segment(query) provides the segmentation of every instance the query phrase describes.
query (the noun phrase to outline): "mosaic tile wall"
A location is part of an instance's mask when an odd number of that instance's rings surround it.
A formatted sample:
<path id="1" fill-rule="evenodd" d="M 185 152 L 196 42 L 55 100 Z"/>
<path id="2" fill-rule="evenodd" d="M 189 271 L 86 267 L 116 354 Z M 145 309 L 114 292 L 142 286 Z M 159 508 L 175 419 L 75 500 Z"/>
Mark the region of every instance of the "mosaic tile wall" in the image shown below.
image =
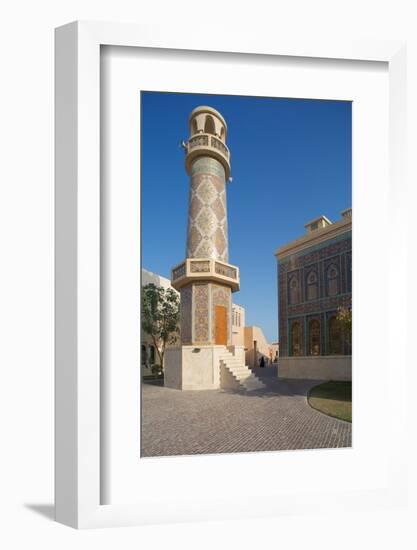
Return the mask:
<path id="1" fill-rule="evenodd" d="M 225 183 L 225 173 L 222 164 L 213 158 L 202 157 L 196 159 L 192 166 L 190 177 L 190 187 L 186 258 L 213 258 L 221 261 L 228 262 L 228 244 L 227 209 Z"/>
<path id="2" fill-rule="evenodd" d="M 180 316 L 181 338 L 181 344 L 192 344 L 192 286 L 189 286 L 181 288 L 180 293 Z"/>
<path id="3" fill-rule="evenodd" d="M 335 314 L 339 306 L 350 307 L 352 295 L 352 234 L 350 230 L 342 236 L 323 244 L 312 247 L 302 253 L 296 254 L 278 263 L 279 313 L 279 328 L 280 356 L 284 357 L 290 355 L 290 340 L 289 335 L 292 323 L 296 321 L 300 321 L 301 331 L 301 355 L 308 354 L 308 332 L 307 328 L 310 320 L 317 319 L 320 324 L 321 343 L 320 350 L 322 355 L 326 355 L 328 351 L 327 330 L 327 319 Z M 312 272 L 315 276 L 316 286 L 314 293 L 310 294 L 315 299 L 309 299 L 308 286 Z M 329 288 L 329 269 L 336 269 L 335 291 Z M 296 288 L 291 288 L 292 283 L 296 284 Z"/>
<path id="4" fill-rule="evenodd" d="M 227 326 L 228 342 L 231 343 L 231 331 L 232 327 L 231 320 L 231 289 L 225 286 L 208 283 L 199 283 L 183 287 L 180 291 L 181 307 L 180 311 L 181 319 L 181 341 L 182 345 L 207 345 L 215 343 L 215 305 L 224 305 L 227 309 Z"/>
<path id="5" fill-rule="evenodd" d="M 194 342 L 203 343 L 209 343 L 209 284 L 193 284 L 194 300 Z"/>

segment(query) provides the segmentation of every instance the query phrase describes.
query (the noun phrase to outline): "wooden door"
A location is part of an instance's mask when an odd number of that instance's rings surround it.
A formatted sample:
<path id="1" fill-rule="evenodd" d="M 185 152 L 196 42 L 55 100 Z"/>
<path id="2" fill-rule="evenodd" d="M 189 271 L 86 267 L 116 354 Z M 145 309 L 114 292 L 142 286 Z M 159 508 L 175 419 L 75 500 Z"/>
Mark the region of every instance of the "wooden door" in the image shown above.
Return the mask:
<path id="1" fill-rule="evenodd" d="M 215 307 L 215 345 L 227 345 L 227 309 L 225 306 L 217 305 Z"/>

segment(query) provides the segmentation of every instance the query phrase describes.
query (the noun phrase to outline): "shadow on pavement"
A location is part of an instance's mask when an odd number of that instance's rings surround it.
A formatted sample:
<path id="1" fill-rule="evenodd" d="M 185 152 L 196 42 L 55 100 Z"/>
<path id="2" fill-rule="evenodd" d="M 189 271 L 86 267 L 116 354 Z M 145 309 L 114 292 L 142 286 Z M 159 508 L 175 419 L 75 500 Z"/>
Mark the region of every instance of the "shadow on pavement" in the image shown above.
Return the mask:
<path id="1" fill-rule="evenodd" d="M 288 397 L 295 396 L 302 397 L 306 397 L 310 389 L 317 385 L 321 384 L 326 381 L 321 379 L 316 380 L 306 379 L 279 379 L 277 376 L 277 366 L 270 366 L 268 367 L 255 367 L 250 369 L 253 374 L 265 384 L 265 388 L 257 390 L 247 391 L 244 388 L 236 390 L 229 389 L 205 390 L 201 391 L 217 391 L 223 393 L 241 395 L 249 397 L 258 397 L 266 398 L 283 396 Z M 142 388 L 147 385 L 164 389 L 164 383 L 162 378 L 155 380 L 142 380 Z M 188 390 L 193 394 L 201 390 Z M 185 396 L 189 392 L 183 392 Z"/>

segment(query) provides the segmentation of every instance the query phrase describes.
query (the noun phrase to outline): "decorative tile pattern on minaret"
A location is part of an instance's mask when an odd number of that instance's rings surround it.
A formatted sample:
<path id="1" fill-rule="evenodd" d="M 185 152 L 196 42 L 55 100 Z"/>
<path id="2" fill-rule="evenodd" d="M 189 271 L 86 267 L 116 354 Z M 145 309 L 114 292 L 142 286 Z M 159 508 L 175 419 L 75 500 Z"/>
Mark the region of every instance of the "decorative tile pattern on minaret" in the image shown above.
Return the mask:
<path id="1" fill-rule="evenodd" d="M 239 268 L 228 263 L 228 230 L 227 223 L 226 182 L 230 181 L 230 153 L 226 145 L 227 125 L 221 114 L 212 107 L 202 106 L 193 110 L 189 118 L 190 136 L 188 142 L 183 144 L 186 152 L 185 164 L 190 180 L 186 258 L 179 264 L 173 267 L 171 273 L 172 286 L 180 291 L 181 346 L 167 348 L 164 358 L 164 385 L 171 388 L 185 390 L 200 390 L 224 388 L 244 389 L 248 391 L 259 389 L 264 386 L 245 365 L 245 351 L 243 346 L 232 345 L 232 293 L 240 289 Z"/>
<path id="2" fill-rule="evenodd" d="M 185 164 L 190 180 L 188 222 L 186 248 L 186 261 L 172 269 L 172 285 L 181 292 L 181 345 L 231 345 L 231 292 L 239 289 L 239 269 L 229 264 L 226 183 L 230 178 L 230 153 L 226 145 L 227 125 L 221 114 L 211 107 L 201 106 L 193 110 L 189 118 L 190 138 L 185 145 L 186 155 Z"/>
<path id="3" fill-rule="evenodd" d="M 194 161 L 191 171 L 187 240 L 186 257 L 191 258 L 212 258 L 227 262 L 228 256 L 227 211 L 225 183 L 225 171 L 221 163 L 215 159 L 201 157 Z"/>

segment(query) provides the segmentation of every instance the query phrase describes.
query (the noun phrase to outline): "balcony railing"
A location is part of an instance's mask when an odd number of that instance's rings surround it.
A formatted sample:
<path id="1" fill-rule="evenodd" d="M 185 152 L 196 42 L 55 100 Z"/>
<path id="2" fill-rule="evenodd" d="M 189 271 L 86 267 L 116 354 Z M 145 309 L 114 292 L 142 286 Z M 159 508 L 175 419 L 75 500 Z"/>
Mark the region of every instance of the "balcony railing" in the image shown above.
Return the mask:
<path id="1" fill-rule="evenodd" d="M 234 291 L 239 289 L 239 270 L 237 267 L 211 259 L 188 258 L 182 263 L 176 266 L 172 270 L 171 282 L 176 289 L 191 281 L 200 280 L 211 280 L 220 283 L 230 285 Z"/>
<path id="2" fill-rule="evenodd" d="M 198 135 L 196 136 L 191 138 L 188 142 L 188 149 L 190 150 L 196 147 L 199 147 L 208 146 L 209 142 L 209 136 L 207 135 Z"/>
<path id="3" fill-rule="evenodd" d="M 217 262 L 215 262 L 215 272 L 221 275 L 223 275 L 232 279 L 236 279 L 237 277 L 237 270 L 229 265 L 227 265 Z"/>
<path id="4" fill-rule="evenodd" d="M 211 136 L 211 146 L 214 148 L 219 150 L 225 157 L 229 158 L 230 153 L 228 149 L 222 141 L 213 136 Z"/>
<path id="5" fill-rule="evenodd" d="M 195 261 L 191 260 L 190 263 L 190 272 L 193 273 L 203 273 L 210 272 L 210 262 L 209 260 L 199 261 Z"/>
<path id="6" fill-rule="evenodd" d="M 172 274 L 173 281 L 185 275 L 186 273 L 186 264 L 184 261 L 184 263 L 180 265 L 173 269 Z"/>
<path id="7" fill-rule="evenodd" d="M 186 157 L 185 161 L 187 173 L 190 174 L 192 162 L 196 158 L 201 155 L 206 156 L 206 155 L 216 159 L 224 166 L 226 181 L 228 181 L 230 177 L 230 151 L 223 141 L 211 134 L 203 133 L 194 135 L 190 138 L 185 147 Z"/>
<path id="8" fill-rule="evenodd" d="M 221 140 L 214 136 L 209 134 L 197 134 L 189 139 L 187 146 L 187 153 L 189 153 L 196 148 L 202 147 L 206 147 L 214 149 L 220 152 L 228 161 L 230 157 L 230 153 L 227 147 Z"/>

